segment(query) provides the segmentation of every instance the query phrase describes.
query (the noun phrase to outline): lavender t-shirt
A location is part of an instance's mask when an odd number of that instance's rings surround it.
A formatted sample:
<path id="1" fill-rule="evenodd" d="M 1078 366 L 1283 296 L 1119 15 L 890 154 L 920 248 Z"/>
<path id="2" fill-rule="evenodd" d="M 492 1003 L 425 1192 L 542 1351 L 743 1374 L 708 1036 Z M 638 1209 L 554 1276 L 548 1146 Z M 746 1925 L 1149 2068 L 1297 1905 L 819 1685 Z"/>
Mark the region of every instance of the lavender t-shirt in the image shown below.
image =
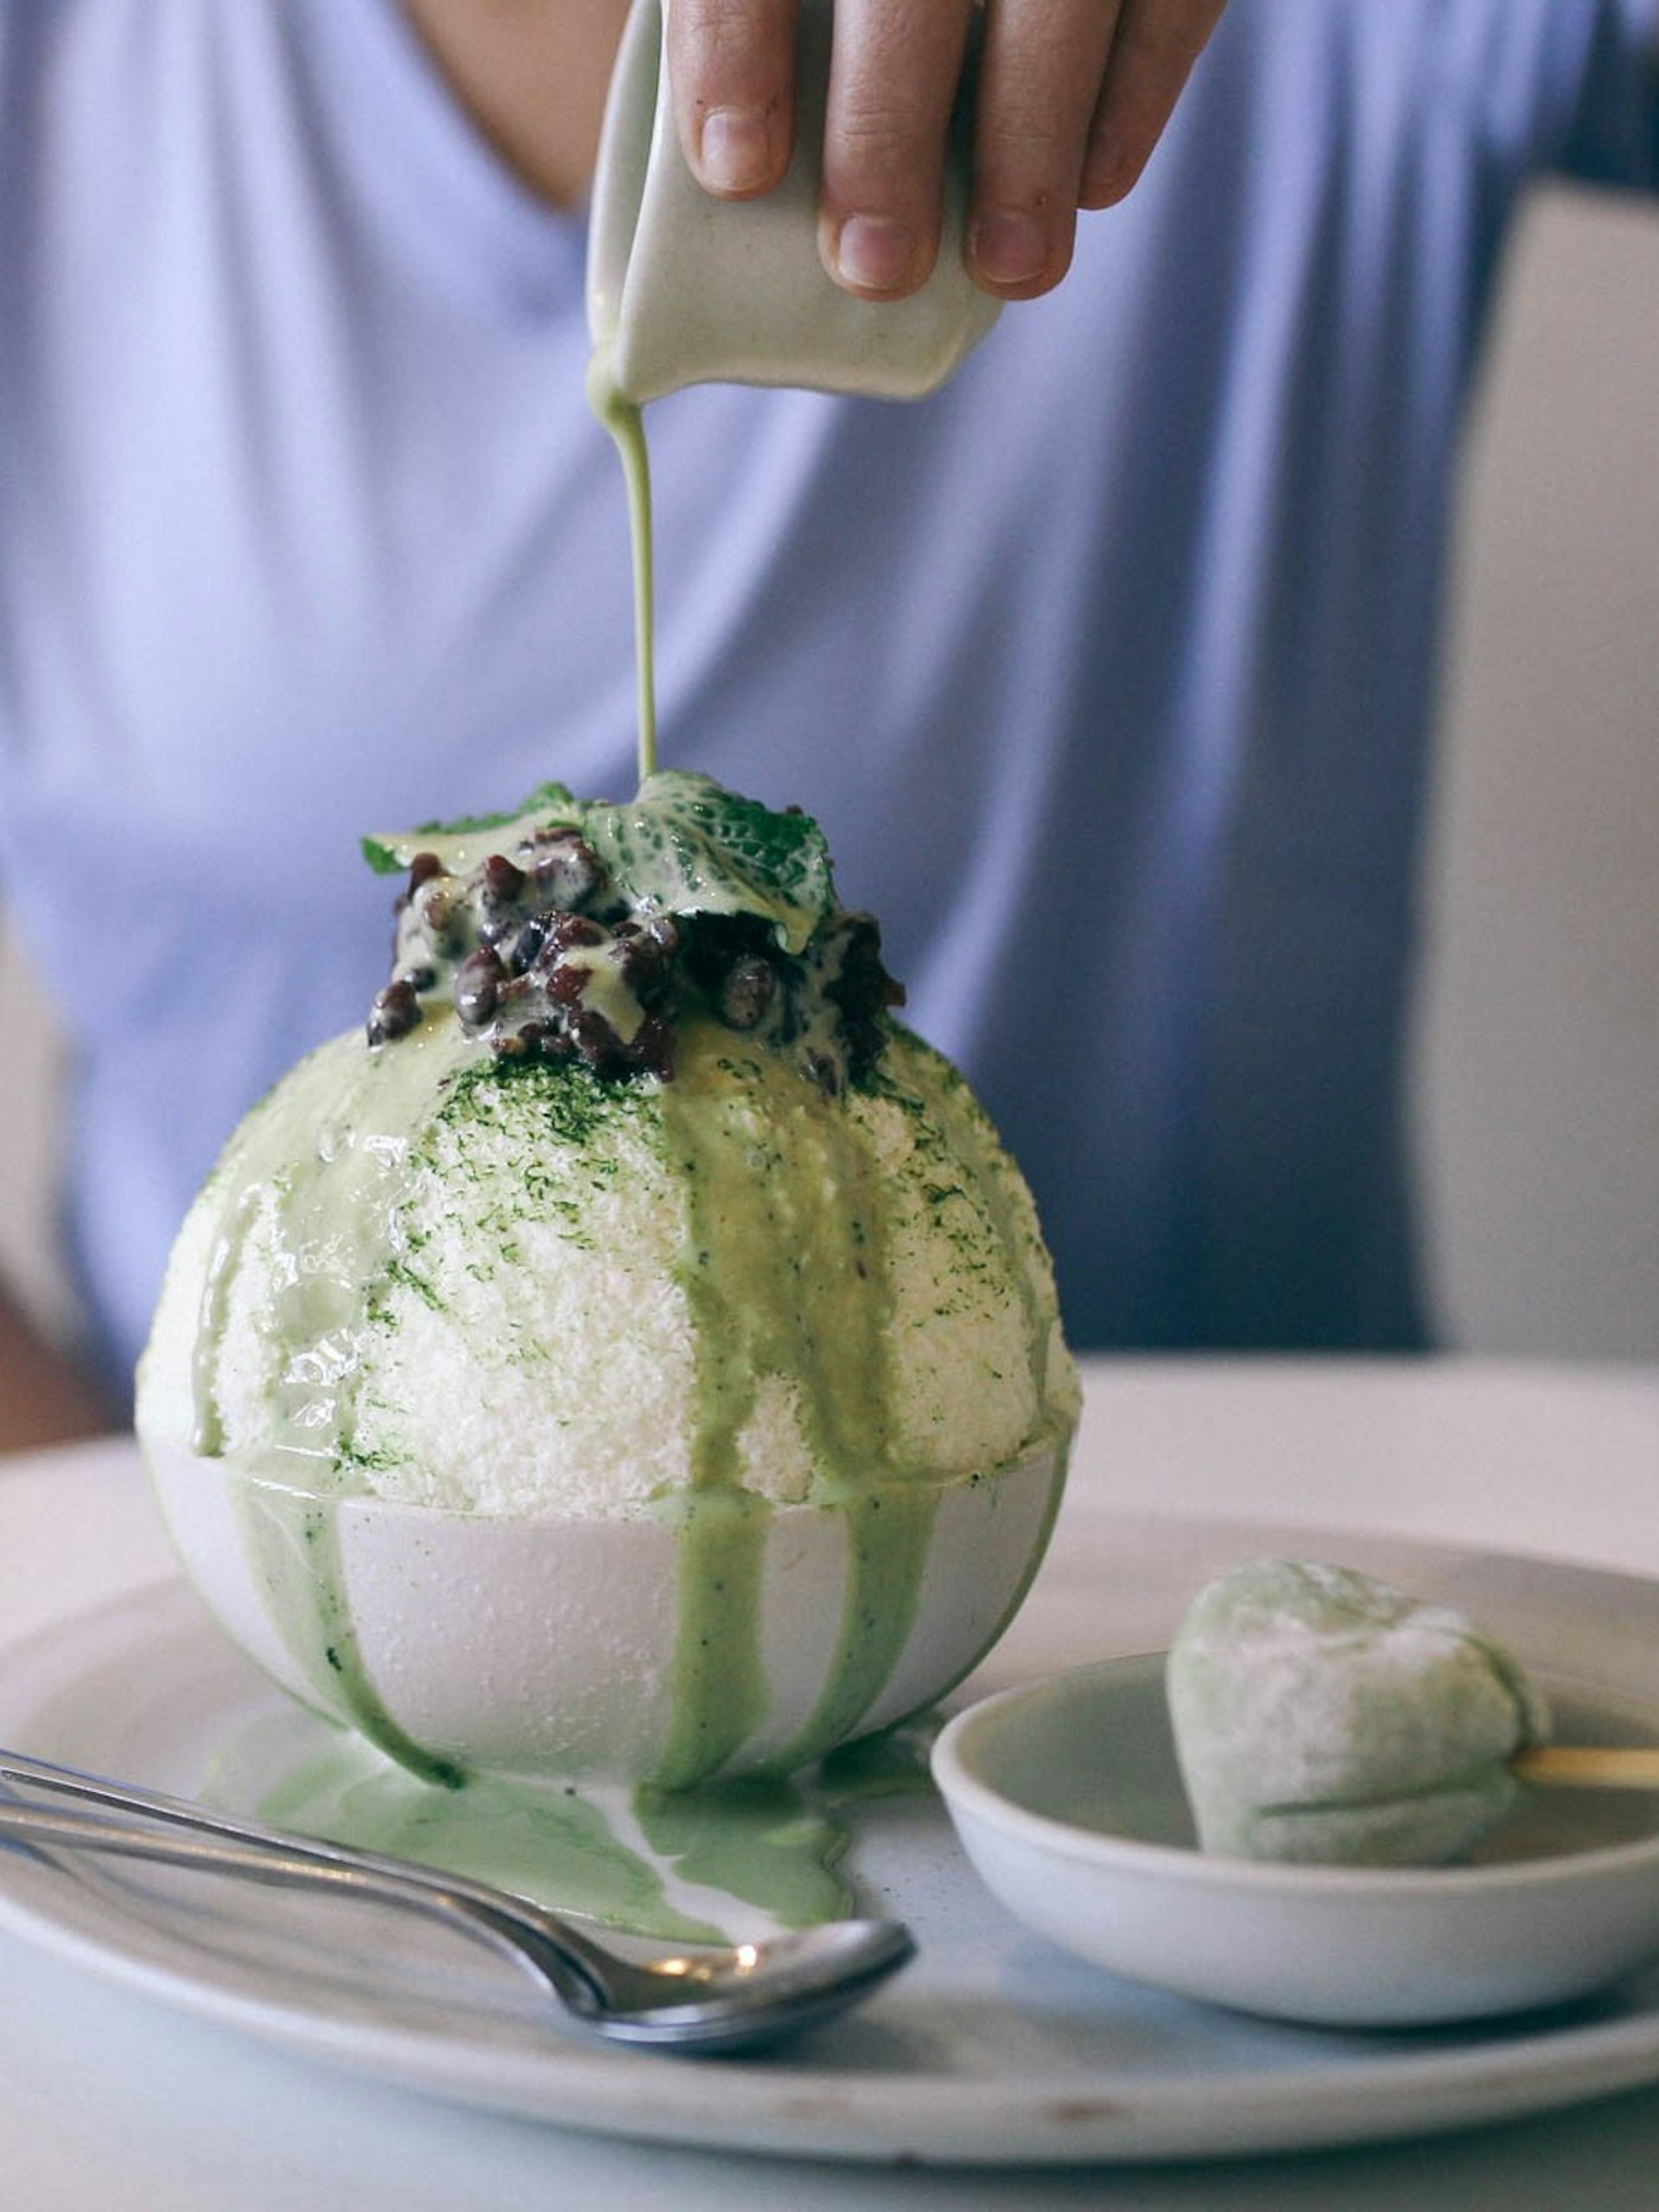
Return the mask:
<path id="1" fill-rule="evenodd" d="M 967 1069 L 1035 1185 L 1079 1344 L 1400 1346 L 1421 1342 L 1401 1077 L 1433 664 L 1454 449 L 1502 245 L 1522 186 L 1546 171 L 1652 187 L 1658 149 L 1651 0 L 1235 0 L 1143 184 L 1122 210 L 1084 221 L 1074 275 L 1048 300 L 1009 310 L 949 389 L 907 407 L 712 387 L 655 406 L 663 756 L 824 823 L 847 901 L 876 908 L 916 1026 Z M 57 990 L 73 1037 L 69 1225 L 105 1357 L 134 1357 L 174 1228 L 235 1117 L 308 1044 L 359 1019 L 385 968 L 387 891 L 354 857 L 358 832 L 511 801 L 548 775 L 596 796 L 631 788 L 633 688 L 624 503 L 614 456 L 583 406 L 582 222 L 544 210 L 508 176 L 455 105 L 390 0 L 11 0 L 0 14 L 0 892 Z"/>

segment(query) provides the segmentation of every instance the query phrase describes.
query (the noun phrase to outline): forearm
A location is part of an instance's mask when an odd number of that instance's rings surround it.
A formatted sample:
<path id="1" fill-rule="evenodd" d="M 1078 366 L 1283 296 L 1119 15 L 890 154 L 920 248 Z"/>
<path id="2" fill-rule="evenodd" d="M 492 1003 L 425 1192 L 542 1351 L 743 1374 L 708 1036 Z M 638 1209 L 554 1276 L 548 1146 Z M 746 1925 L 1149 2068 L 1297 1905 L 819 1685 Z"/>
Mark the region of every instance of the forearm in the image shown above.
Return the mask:
<path id="1" fill-rule="evenodd" d="M 21 1450 L 103 1433 L 116 1427 L 115 1415 L 89 1377 L 44 1337 L 4 1289 L 0 1287 L 0 1452 Z"/>

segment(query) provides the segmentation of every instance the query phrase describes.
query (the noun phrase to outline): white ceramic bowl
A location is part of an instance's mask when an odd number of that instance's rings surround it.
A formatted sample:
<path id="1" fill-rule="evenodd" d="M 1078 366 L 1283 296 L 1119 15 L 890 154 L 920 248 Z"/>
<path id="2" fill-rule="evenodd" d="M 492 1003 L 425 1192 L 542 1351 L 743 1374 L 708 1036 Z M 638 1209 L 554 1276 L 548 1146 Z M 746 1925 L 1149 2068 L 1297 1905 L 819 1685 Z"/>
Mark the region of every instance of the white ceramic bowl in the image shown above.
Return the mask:
<path id="1" fill-rule="evenodd" d="M 488 1772 L 683 1780 L 664 1760 L 683 1739 L 681 1547 L 674 1529 L 653 1519 L 493 1518 L 356 1497 L 327 1503 L 250 1478 L 153 1436 L 144 1445 L 162 1512 L 186 1570 L 231 1635 L 275 1681 L 304 1702 L 359 1729 L 407 1761 Z M 843 1509 L 799 1505 L 770 1511 L 753 1607 L 761 1694 L 751 1719 L 719 1764 L 722 1774 L 803 1762 L 837 1741 L 882 1727 L 939 1697 L 972 1667 L 1011 1618 L 1040 1561 L 1063 1482 L 1065 1452 L 1052 1446 L 996 1473 L 939 1485 L 918 1587 L 866 1700 L 825 1719 L 834 1685 L 863 1697 L 842 1661 L 856 1524 Z"/>
<path id="2" fill-rule="evenodd" d="M 1255 2013 L 1347 2026 L 1422 2024 L 1527 2009 L 1578 1998 L 1659 1953 L 1659 1796 L 1539 1789 L 1471 1864 L 1454 1867 L 1370 1870 L 1269 1864 L 1205 1854 L 1197 1849 L 1174 1757 L 1160 1656 L 1111 1662 L 1001 1694 L 955 1717 L 934 1746 L 934 1773 L 970 1860 L 995 1895 L 1025 1923 L 1066 1949 L 1124 1976 Z M 1659 1742 L 1659 1705 L 1541 1674 L 1561 1741 Z"/>

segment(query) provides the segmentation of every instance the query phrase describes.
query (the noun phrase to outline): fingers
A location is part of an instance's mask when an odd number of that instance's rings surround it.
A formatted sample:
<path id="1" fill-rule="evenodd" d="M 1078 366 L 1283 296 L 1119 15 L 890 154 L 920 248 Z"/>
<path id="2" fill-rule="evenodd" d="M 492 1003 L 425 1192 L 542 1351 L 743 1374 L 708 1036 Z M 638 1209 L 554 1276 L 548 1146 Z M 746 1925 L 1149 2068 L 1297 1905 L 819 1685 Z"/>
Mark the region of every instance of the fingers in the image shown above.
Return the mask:
<path id="1" fill-rule="evenodd" d="M 871 298 L 901 297 L 924 283 L 936 259 L 939 235 L 946 130 L 960 76 L 973 0 L 836 0 L 820 199 L 819 248 L 830 273 L 848 289 Z M 677 0 L 669 12 L 669 65 L 678 132 L 689 164 L 704 188 L 723 197 L 747 198 L 770 190 L 783 176 L 792 148 L 796 0 Z"/>
<path id="2" fill-rule="evenodd" d="M 845 288 L 865 297 L 888 298 L 906 295 L 924 282 L 938 257 L 947 130 L 961 73 L 972 0 L 836 0 L 835 41 L 826 114 L 818 242 L 826 268 Z"/>
<path id="3" fill-rule="evenodd" d="M 793 137 L 795 0 L 677 0 L 669 13 L 669 70 L 679 137 L 689 164 L 704 188 L 721 197 L 748 198 L 769 190 L 781 180 L 789 162 Z"/>
<path id="4" fill-rule="evenodd" d="M 1093 210 L 1114 205 L 1126 195 L 1138 180 L 1161 134 L 1194 63 L 1223 13 L 1224 0 L 1123 0 L 1090 132 L 1079 196 L 1079 205 Z"/>
<path id="5" fill-rule="evenodd" d="M 1225 0 L 982 0 L 986 31 L 976 96 L 974 184 L 968 247 L 969 269 L 982 289 L 1009 299 L 1037 297 L 1060 280 L 1071 259 L 1077 210 L 1115 205 L 1138 181 Z M 819 248 L 828 270 L 847 290 L 871 298 L 900 298 L 924 283 L 938 255 L 947 131 L 976 0 L 836 0 L 820 205 Z M 797 0 L 675 0 L 669 15 L 670 70 L 680 137 L 695 175 L 718 196 L 747 198 L 768 191 L 782 179 L 792 149 Z"/>
<path id="6" fill-rule="evenodd" d="M 1007 298 L 1031 298 L 1050 289 L 1064 274 L 1071 259 L 1084 166 L 1119 12 L 1117 0 L 1088 0 L 1088 4 L 1057 4 L 1057 0 L 990 0 L 977 95 L 973 204 L 969 236 L 969 268 L 982 288 Z"/>

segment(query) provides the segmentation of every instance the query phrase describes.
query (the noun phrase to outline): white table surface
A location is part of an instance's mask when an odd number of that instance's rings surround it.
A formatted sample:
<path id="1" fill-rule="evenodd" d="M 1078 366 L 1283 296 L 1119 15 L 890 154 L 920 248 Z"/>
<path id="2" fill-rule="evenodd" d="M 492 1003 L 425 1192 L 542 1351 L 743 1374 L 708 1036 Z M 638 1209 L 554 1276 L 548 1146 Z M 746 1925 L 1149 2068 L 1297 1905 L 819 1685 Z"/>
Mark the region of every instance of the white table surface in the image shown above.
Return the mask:
<path id="1" fill-rule="evenodd" d="M 1421 2212 L 1596 2212 L 1659 2201 L 1659 2086 L 1565 2113 L 1414 2144 L 1209 2165 L 1077 2171 L 885 2171 L 627 2145 L 442 2105 L 323 2069 L 120 1989 L 0 1934 L 0 2204 L 37 2212 L 426 2212 L 429 2207 L 605 2207 L 605 2212 L 842 2207 L 1103 2208 L 1103 2212 L 1357 2212 L 1384 2206 Z M 1391 1532 L 1659 1574 L 1659 1371 L 1449 1360 L 1414 1363 L 1169 1362 L 1096 1362 L 1087 1371 L 1087 1413 L 1053 1554 L 1101 1515 L 1135 1510 Z M 169 1571 L 170 1557 L 128 1442 L 0 1460 L 0 1647 L 38 1627 Z M 1014 1638 L 1040 1649 L 1057 1608 L 1087 1605 L 1062 1577 L 1039 1584 Z"/>

